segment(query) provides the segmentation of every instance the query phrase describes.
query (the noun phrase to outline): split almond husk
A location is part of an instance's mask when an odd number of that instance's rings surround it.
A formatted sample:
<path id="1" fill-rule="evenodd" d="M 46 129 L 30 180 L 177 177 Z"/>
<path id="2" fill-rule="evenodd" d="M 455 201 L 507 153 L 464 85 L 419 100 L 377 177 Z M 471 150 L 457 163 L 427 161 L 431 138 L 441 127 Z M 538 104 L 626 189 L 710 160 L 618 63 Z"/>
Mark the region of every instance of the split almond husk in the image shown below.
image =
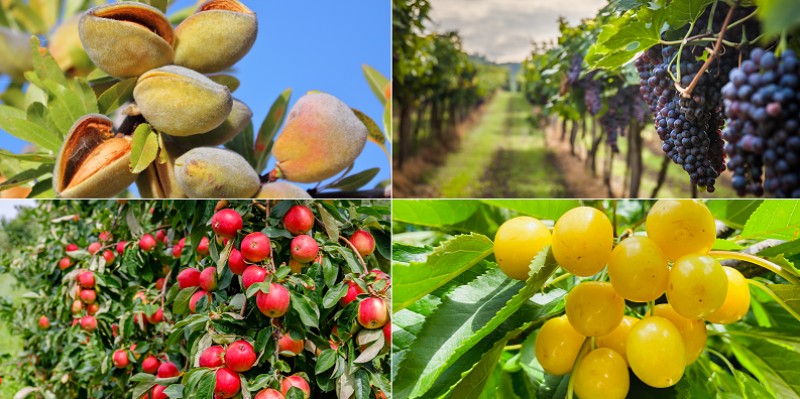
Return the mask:
<path id="1" fill-rule="evenodd" d="M 53 175 L 53 186 L 58 196 L 66 198 L 106 198 L 114 196 L 126 189 L 137 177 L 130 170 L 131 141 L 128 137 L 120 138 L 114 136 L 112 121 L 103 115 L 91 114 L 78 119 L 72 127 L 58 155 Z"/>

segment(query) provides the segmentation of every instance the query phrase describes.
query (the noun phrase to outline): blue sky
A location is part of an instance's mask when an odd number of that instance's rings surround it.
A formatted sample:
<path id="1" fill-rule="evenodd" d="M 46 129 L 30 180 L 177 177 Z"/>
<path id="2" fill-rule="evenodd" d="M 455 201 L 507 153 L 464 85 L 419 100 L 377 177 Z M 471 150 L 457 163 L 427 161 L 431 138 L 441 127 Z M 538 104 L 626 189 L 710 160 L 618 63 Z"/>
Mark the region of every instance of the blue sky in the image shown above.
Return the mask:
<path id="1" fill-rule="evenodd" d="M 277 96 L 287 88 L 293 88 L 292 105 L 303 94 L 311 90 L 319 90 L 333 95 L 370 116 L 381 126 L 383 107 L 371 91 L 362 73 L 361 64 L 368 64 L 388 77 L 391 69 L 391 5 L 389 1 L 364 0 L 360 1 L 332 2 L 319 0 L 312 2 L 244 0 L 245 4 L 257 13 L 259 25 L 258 37 L 251 52 L 234 67 L 233 73 L 243 84 L 233 95 L 253 108 L 255 129 L 257 129 Z M 385 153 L 373 143 L 367 143 L 364 151 L 356 162 L 354 172 L 380 166 L 381 172 L 368 186 L 389 178 L 391 169 Z M 0 148 L 19 153 L 25 143 L 0 130 Z M 194 0 L 177 0 L 170 11 L 193 4 Z M 5 86 L 7 80 L 0 80 L 0 86 Z"/>

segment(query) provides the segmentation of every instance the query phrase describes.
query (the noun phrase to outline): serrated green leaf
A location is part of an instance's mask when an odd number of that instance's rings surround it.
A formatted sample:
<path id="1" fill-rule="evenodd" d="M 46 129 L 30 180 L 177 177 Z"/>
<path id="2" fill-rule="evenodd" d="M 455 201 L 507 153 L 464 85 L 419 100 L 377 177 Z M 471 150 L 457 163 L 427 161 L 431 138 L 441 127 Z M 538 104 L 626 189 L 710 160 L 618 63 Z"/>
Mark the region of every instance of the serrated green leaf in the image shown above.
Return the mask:
<path id="1" fill-rule="evenodd" d="M 131 99 L 137 80 L 137 78 L 130 78 L 118 82 L 103 92 L 97 100 L 100 113 L 108 115 L 115 111 L 117 109 L 124 103 Z"/>
<path id="2" fill-rule="evenodd" d="M 800 357 L 796 351 L 787 353 L 788 347 L 768 341 L 754 340 L 749 340 L 746 345 L 732 338 L 731 347 L 737 360 L 777 397 L 784 399 L 800 399 L 800 381 L 797 377 L 797 371 L 800 367 Z"/>
<path id="3" fill-rule="evenodd" d="M 271 106 L 269 111 L 259 129 L 255 144 L 255 148 L 256 170 L 260 172 L 265 168 L 271 154 L 274 138 L 277 134 L 287 115 L 287 109 L 291 98 L 292 90 L 287 88 L 276 99 Z"/>
<path id="4" fill-rule="evenodd" d="M 398 311 L 408 306 L 420 298 L 435 290 L 493 253 L 493 243 L 488 237 L 473 234 L 457 236 L 443 243 L 427 256 L 425 262 L 402 263 L 398 262 L 393 263 L 393 311 Z"/>
<path id="5" fill-rule="evenodd" d="M 394 395 L 403 398 L 414 398 L 422 396 L 434 383 L 437 378 L 462 355 L 497 328 L 521 307 L 542 285 L 558 267 L 548 247 L 535 258 L 532 264 L 532 276 L 525 282 L 510 279 L 498 268 L 491 268 L 485 273 L 469 283 L 458 287 L 448 294 L 430 317 L 428 317 L 422 329 L 407 351 L 415 356 L 406 356 L 398 367 L 394 385 Z"/>
<path id="6" fill-rule="evenodd" d="M 491 205 L 514 210 L 522 214 L 545 220 L 556 220 L 565 213 L 570 210 L 581 205 L 580 201 L 576 200 L 560 199 L 553 199 L 545 201 L 515 200 L 497 200 L 489 199 L 480 201 L 482 202 Z"/>
<path id="7" fill-rule="evenodd" d="M 158 154 L 158 137 L 156 132 L 152 130 L 149 124 L 143 123 L 138 126 L 134 132 L 131 146 L 130 167 L 132 173 L 139 173 L 145 170 L 156 158 Z"/>
<path id="8" fill-rule="evenodd" d="M 770 238 L 785 240 L 796 240 L 800 235 L 800 202 L 796 201 L 764 201 L 757 208 L 745 224 L 739 239 L 752 239 L 757 238 L 761 239 Z"/>
<path id="9" fill-rule="evenodd" d="M 633 18 L 634 12 L 629 12 L 612 23 L 604 26 L 596 42 L 589 50 L 585 59 L 591 70 L 598 68 L 613 70 L 617 70 L 633 59 L 635 55 L 661 42 L 661 30 L 666 20 L 666 16 L 663 10 L 654 10 L 643 9 L 636 12 L 638 18 Z"/>
<path id="10" fill-rule="evenodd" d="M 479 398 L 488 379 L 494 370 L 504 350 L 505 341 L 501 341 L 500 345 L 496 345 L 490 351 L 485 353 L 480 360 L 451 392 L 451 397 L 468 399 Z"/>
<path id="11" fill-rule="evenodd" d="M 446 200 L 395 200 L 393 203 L 393 220 L 422 226 L 439 227 L 443 227 L 455 224 L 466 220 L 478 210 L 479 203 L 472 201 Z"/>
<path id="12" fill-rule="evenodd" d="M 742 228 L 752 214 L 759 206 L 763 201 L 761 200 L 715 200 L 705 202 L 715 219 L 721 220 L 731 227 L 736 228 Z"/>

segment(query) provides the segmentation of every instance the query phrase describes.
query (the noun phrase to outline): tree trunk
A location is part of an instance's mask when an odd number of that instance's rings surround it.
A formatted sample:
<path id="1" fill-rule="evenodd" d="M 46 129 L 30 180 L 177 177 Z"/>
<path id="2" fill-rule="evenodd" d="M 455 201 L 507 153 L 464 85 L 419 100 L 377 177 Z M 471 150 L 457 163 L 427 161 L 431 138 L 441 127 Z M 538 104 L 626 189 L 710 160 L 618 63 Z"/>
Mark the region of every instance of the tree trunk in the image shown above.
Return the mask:
<path id="1" fill-rule="evenodd" d="M 562 132 L 561 136 L 561 140 L 562 142 L 566 139 L 567 131 L 567 123 L 568 121 L 566 117 L 565 116 L 562 120 L 561 131 Z"/>
<path id="2" fill-rule="evenodd" d="M 431 138 L 430 142 L 442 141 L 444 134 L 441 121 L 442 120 L 441 109 L 441 100 L 437 99 L 433 99 L 431 102 L 430 120 Z"/>
<path id="3" fill-rule="evenodd" d="M 573 120 L 570 135 L 570 152 L 572 156 L 575 156 L 575 145 L 579 129 L 579 126 L 578 121 Z"/>
<path id="4" fill-rule="evenodd" d="M 631 155 L 631 171 L 629 193 L 629 198 L 638 198 L 641 185 L 641 181 L 643 173 L 642 150 L 642 143 L 643 145 L 641 134 L 642 126 L 637 122 L 635 121 L 631 123 L 629 131 L 629 152 Z"/>
<path id="5" fill-rule="evenodd" d="M 412 137 L 416 138 L 418 140 L 421 136 L 421 131 L 423 122 L 425 119 L 425 114 L 428 107 L 428 103 L 424 100 L 420 105 L 417 110 L 416 116 L 416 120 L 414 123 L 414 128 L 412 133 Z M 418 143 L 414 143 L 415 147 L 410 155 L 415 154 L 417 150 Z"/>
<path id="6" fill-rule="evenodd" d="M 406 102 L 400 102 L 399 105 L 400 110 L 399 131 L 399 153 L 397 159 L 397 164 L 398 168 L 402 168 L 404 161 L 408 158 L 411 138 L 411 112 L 409 104 Z"/>
<path id="7" fill-rule="evenodd" d="M 651 194 L 651 198 L 656 198 L 659 191 L 666 179 L 667 172 L 669 164 L 671 163 L 671 159 L 665 155 L 664 155 L 658 177 L 656 185 Z"/>

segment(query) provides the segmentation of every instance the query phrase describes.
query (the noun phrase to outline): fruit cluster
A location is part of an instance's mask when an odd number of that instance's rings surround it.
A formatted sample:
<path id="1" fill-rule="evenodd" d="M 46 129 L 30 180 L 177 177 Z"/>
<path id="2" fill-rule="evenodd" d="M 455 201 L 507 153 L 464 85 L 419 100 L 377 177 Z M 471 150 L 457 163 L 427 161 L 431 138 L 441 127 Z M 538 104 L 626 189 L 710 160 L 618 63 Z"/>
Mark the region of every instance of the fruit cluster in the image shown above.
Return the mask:
<path id="1" fill-rule="evenodd" d="M 162 399 L 179 390 L 191 397 L 207 387 L 220 399 L 249 394 L 259 398 L 305 397 L 330 391 L 337 378 L 334 361 L 355 370 L 368 369 L 381 381 L 369 383 L 375 397 L 389 384 L 381 369 L 392 340 L 388 304 L 390 277 L 380 269 L 367 270 L 385 260 L 378 250 L 373 234 L 385 225 L 373 214 L 367 215 L 339 207 L 341 220 L 325 220 L 327 213 L 337 202 L 318 204 L 319 208 L 287 201 L 260 203 L 198 203 L 202 211 L 188 205 L 185 215 L 172 216 L 176 206 L 162 202 L 144 210 L 137 202 L 118 201 L 129 210 L 130 229 L 109 219 L 61 217 L 65 225 L 55 244 L 66 249 L 66 257 L 57 251 L 47 251 L 47 262 L 32 264 L 26 271 L 41 268 L 45 288 L 57 292 L 52 303 L 36 305 L 27 344 L 33 351 L 38 343 L 47 343 L 31 366 L 36 370 L 59 369 L 72 358 L 49 353 L 79 349 L 83 360 L 105 376 L 89 388 L 94 397 L 121 397 L 123 393 L 138 399 Z M 75 373 L 68 382 L 30 381 L 32 385 L 77 397 L 88 381 Z M 134 223 L 130 216 L 140 211 L 153 221 Z M 101 233 L 85 233 L 84 222 L 95 226 Z M 314 369 L 317 362 L 331 365 L 326 369 Z M 331 239 L 328 233 L 332 227 L 339 233 Z M 152 226 L 143 232 L 139 223 Z"/>
<path id="2" fill-rule="evenodd" d="M 216 147 L 232 140 L 250 124 L 253 113 L 247 105 L 233 97 L 228 87 L 205 75 L 220 72 L 232 66 L 247 54 L 255 42 L 258 29 L 255 13 L 237 0 L 207 0 L 175 28 L 159 9 L 139 2 L 124 1 L 96 6 L 83 14 L 77 25 L 81 42 L 93 64 L 114 79 L 137 79 L 131 96 L 135 104 L 124 110 L 132 122 L 126 129 L 116 130 L 111 119 L 99 114 L 85 115 L 74 122 L 59 152 L 54 171 L 53 186 L 59 197 L 74 198 L 110 197 L 118 194 L 135 181 L 143 197 L 236 198 L 309 198 L 304 190 L 288 183 L 263 186 L 257 170 L 239 153 Z M 305 183 L 320 181 L 332 177 L 351 165 L 364 148 L 368 134 L 367 127 L 350 107 L 327 93 L 309 93 L 301 98 L 289 113 L 283 130 L 271 148 L 277 163 L 269 178 Z M 162 135 L 160 159 L 140 173 L 134 173 L 131 156 L 133 152 L 132 127 L 145 123 Z"/>
<path id="3" fill-rule="evenodd" d="M 706 321 L 714 323 L 731 323 L 740 320 L 749 311 L 750 295 L 746 279 L 736 269 L 721 266 L 716 259 L 708 255 L 715 241 L 716 233 L 714 218 L 703 203 L 686 200 L 658 200 L 648 214 L 646 221 L 646 235 L 629 235 L 616 244 L 613 226 L 605 214 L 592 207 L 578 207 L 567 212 L 556 221 L 552 234 L 541 221 L 528 217 L 519 217 L 505 222 L 496 233 L 494 248 L 498 266 L 511 278 L 527 280 L 531 262 L 538 253 L 548 246 L 558 264 L 570 274 L 581 277 L 595 276 L 605 268 L 609 281 L 582 280 L 566 296 L 566 314 L 549 320 L 542 326 L 535 343 L 535 356 L 546 372 L 557 376 L 573 372 L 575 391 L 581 399 L 626 397 L 629 385 L 628 366 L 644 384 L 659 388 L 675 385 L 682 377 L 685 367 L 697 359 L 706 344 Z M 626 301 L 633 303 L 648 303 L 649 308 L 643 318 L 632 311 L 626 315 Z M 666 293 L 666 301 L 655 305 Z"/>

